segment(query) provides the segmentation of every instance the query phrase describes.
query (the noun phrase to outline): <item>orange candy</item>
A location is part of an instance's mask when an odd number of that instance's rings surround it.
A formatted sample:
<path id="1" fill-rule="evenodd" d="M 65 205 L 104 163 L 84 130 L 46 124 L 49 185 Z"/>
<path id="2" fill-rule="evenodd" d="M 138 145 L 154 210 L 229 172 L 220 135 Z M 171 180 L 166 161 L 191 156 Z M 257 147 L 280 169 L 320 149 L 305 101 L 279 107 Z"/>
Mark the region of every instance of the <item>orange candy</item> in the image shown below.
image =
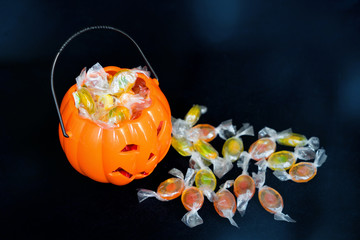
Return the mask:
<path id="1" fill-rule="evenodd" d="M 187 211 L 191 211 L 194 207 L 199 208 L 203 205 L 204 199 L 204 197 L 202 193 L 198 188 L 194 187 L 190 187 L 186 189 L 185 189 L 182 194 L 181 199 L 183 205 Z"/>
<path id="2" fill-rule="evenodd" d="M 261 204 L 265 210 L 271 213 L 276 213 L 280 208 L 282 211 L 283 207 L 283 200 L 280 194 L 274 189 L 270 187 L 263 187 L 259 190 L 258 194 L 259 200 Z"/>
<path id="3" fill-rule="evenodd" d="M 183 179 L 177 178 L 170 178 L 163 182 L 158 186 L 157 192 L 160 197 L 167 200 L 171 200 L 176 198 L 179 197 L 184 189 L 184 183 Z"/>
<path id="4" fill-rule="evenodd" d="M 222 190 L 216 193 L 216 197 L 214 200 L 214 206 L 217 213 L 222 217 L 226 218 L 226 216 L 224 216 L 224 211 L 228 210 L 235 214 L 236 210 L 236 201 L 234 196 L 230 191 L 226 189 L 222 189 Z"/>
<path id="5" fill-rule="evenodd" d="M 259 139 L 251 145 L 249 149 L 249 153 L 251 156 L 251 158 L 257 161 L 261 160 L 263 158 L 267 159 L 271 154 L 275 152 L 276 148 L 276 144 L 272 139 L 268 138 L 262 138 L 260 139 Z"/>
<path id="6" fill-rule="evenodd" d="M 299 182 L 299 183 L 303 182 L 307 182 L 314 178 L 317 172 L 317 168 L 313 165 L 315 164 L 305 162 L 301 162 L 301 163 L 296 164 L 290 169 L 289 173 L 291 177 L 291 179 L 295 182 Z"/>
<path id="7" fill-rule="evenodd" d="M 252 198 L 255 192 L 255 183 L 253 179 L 253 178 L 248 175 L 240 175 L 235 179 L 234 186 L 234 193 L 237 198 L 239 195 L 246 194 L 249 190 L 251 194 L 250 198 Z"/>

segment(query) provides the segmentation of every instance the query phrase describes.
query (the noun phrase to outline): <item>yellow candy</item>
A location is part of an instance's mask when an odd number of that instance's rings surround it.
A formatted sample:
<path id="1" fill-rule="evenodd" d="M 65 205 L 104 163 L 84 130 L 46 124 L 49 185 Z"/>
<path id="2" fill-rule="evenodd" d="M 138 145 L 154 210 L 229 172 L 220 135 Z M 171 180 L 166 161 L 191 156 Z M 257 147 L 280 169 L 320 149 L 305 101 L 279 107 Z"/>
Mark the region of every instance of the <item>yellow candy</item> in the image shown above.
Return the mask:
<path id="1" fill-rule="evenodd" d="M 102 95 L 99 99 L 98 101 L 99 105 L 105 109 L 105 110 L 109 110 L 113 107 L 115 102 L 113 97 L 111 95 L 107 94 L 106 95 Z"/>
<path id="2" fill-rule="evenodd" d="M 240 156 L 241 152 L 243 152 L 244 148 L 243 143 L 241 139 L 236 137 L 232 137 L 232 138 L 227 139 L 224 144 L 222 150 L 222 154 L 224 158 L 227 158 L 231 160 L 232 161 L 236 161 Z"/>
<path id="3" fill-rule="evenodd" d="M 208 143 L 204 141 L 200 140 L 198 140 L 194 145 L 195 150 L 200 153 L 200 155 L 206 159 L 210 160 L 215 159 L 218 157 L 218 152 Z"/>
<path id="4" fill-rule="evenodd" d="M 111 109 L 108 115 L 109 119 L 114 119 L 114 122 L 117 123 L 125 120 L 129 120 L 131 116 L 130 115 L 129 109 L 123 106 L 118 106 L 112 109 Z"/>
<path id="5" fill-rule="evenodd" d="M 116 91 L 116 93 L 113 93 L 117 96 L 119 96 L 124 92 L 126 92 L 133 87 L 136 77 L 132 71 L 127 69 L 123 69 L 125 70 L 121 70 L 118 72 L 113 76 L 110 88 L 114 91 Z"/>
<path id="6" fill-rule="evenodd" d="M 192 126 L 196 124 L 199 119 L 201 115 L 205 108 L 199 105 L 194 105 L 189 111 L 186 115 L 184 120 Z"/>
<path id="7" fill-rule="evenodd" d="M 90 114 L 93 114 L 95 111 L 95 103 L 91 95 L 87 89 L 85 88 L 80 88 L 78 91 L 78 95 L 80 99 L 80 103 L 84 106 L 85 110 Z"/>
<path id="8" fill-rule="evenodd" d="M 292 152 L 286 151 L 278 151 L 280 152 L 276 152 L 271 155 L 268 160 L 268 167 L 272 169 L 273 170 L 286 170 L 292 167 L 296 161 L 296 157 L 295 156 Z"/>
<path id="9" fill-rule="evenodd" d="M 195 176 L 195 183 L 198 188 L 209 191 L 214 191 L 216 187 L 216 178 L 212 171 L 205 168 L 198 171 Z"/>
<path id="10" fill-rule="evenodd" d="M 173 147 L 177 152 L 183 156 L 190 156 L 193 151 L 193 147 L 191 142 L 190 142 L 185 138 L 178 138 L 172 137 L 172 141 L 171 143 Z"/>
<path id="11" fill-rule="evenodd" d="M 279 136 L 276 140 L 278 143 L 282 145 L 295 147 L 298 146 L 304 146 L 306 145 L 308 140 L 307 139 L 304 135 L 299 134 L 295 133 L 289 133 L 284 136 Z"/>

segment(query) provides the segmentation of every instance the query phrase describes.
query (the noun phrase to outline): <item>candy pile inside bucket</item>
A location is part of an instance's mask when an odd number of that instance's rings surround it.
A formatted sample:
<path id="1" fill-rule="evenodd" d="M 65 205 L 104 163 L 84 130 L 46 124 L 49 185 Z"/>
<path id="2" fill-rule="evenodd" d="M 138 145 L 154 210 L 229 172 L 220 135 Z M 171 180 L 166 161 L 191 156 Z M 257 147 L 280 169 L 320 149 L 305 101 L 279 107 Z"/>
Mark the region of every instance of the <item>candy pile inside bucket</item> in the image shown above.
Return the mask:
<path id="1" fill-rule="evenodd" d="M 207 124 L 196 124 L 202 114 L 206 113 L 207 108 L 199 105 L 194 105 L 186 115 L 184 119 L 172 117 L 172 145 L 177 152 L 183 156 L 190 157 L 189 168 L 185 177 L 178 169 L 172 169 L 169 173 L 177 177 L 169 179 L 159 185 L 157 193 L 143 188 L 138 191 L 138 197 L 140 202 L 149 197 L 154 197 L 162 201 L 168 201 L 181 196 L 181 200 L 187 212 L 181 220 L 188 226 L 194 227 L 204 222 L 198 213 L 204 201 L 204 196 L 213 204 L 216 212 L 222 217 L 228 219 L 233 226 L 239 227 L 233 218 L 237 209 L 241 216 L 244 216 L 248 204 L 258 188 L 258 198 L 261 205 L 268 212 L 274 214 L 274 219 L 289 222 L 295 222 L 290 216 L 282 212 L 284 206 L 283 199 L 280 193 L 271 187 L 265 185 L 266 169 L 273 170 L 275 177 L 282 181 L 291 180 L 298 183 L 308 182 L 315 177 L 318 168 L 326 161 L 327 156 L 324 149 L 319 149 L 321 143 L 317 137 L 312 137 L 308 139 L 303 135 L 295 133 L 290 129 L 278 132 L 271 128 L 265 127 L 258 132 L 258 139 L 251 144 L 248 151 L 244 151 L 244 146 L 241 136 L 254 136 L 253 126 L 245 122 L 238 131 L 231 120 L 224 121 L 217 127 Z M 226 180 L 215 193 L 217 182 L 216 176 L 220 179 L 232 169 L 234 161 L 241 170 L 235 179 Z M 209 143 L 217 136 L 225 140 L 222 149 L 222 155 Z M 249 171 L 250 160 L 254 161 L 258 169 L 250 175 Z M 290 151 L 286 150 L 276 151 L 278 145 L 294 148 Z M 233 191 L 227 190 L 233 187 Z"/>
<path id="2" fill-rule="evenodd" d="M 102 127 L 109 128 L 118 127 L 122 121 L 137 119 L 140 116 L 143 109 L 148 108 L 151 104 L 150 91 L 143 79 L 138 77 L 139 73 L 149 76 L 149 72 L 142 68 L 126 69 L 121 70 L 112 76 L 105 72 L 104 69 L 98 62 L 87 71 L 85 67 L 76 79 L 77 85 L 77 90 L 73 93 L 76 109 L 78 107 L 80 116 L 90 119 Z"/>

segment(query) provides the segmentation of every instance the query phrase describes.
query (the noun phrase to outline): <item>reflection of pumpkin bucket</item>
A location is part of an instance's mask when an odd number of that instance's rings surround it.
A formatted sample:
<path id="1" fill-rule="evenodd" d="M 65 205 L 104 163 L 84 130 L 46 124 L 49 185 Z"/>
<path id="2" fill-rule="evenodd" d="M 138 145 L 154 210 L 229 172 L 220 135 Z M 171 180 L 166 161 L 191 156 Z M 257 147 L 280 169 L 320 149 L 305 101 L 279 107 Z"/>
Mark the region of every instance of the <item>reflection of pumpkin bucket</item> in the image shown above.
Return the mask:
<path id="1" fill-rule="evenodd" d="M 112 30 L 121 33 L 132 41 L 140 52 L 153 75 L 158 78 L 138 46 L 128 35 L 117 29 L 105 26 L 97 26 L 87 28 L 75 34 L 67 40 L 58 53 L 53 64 L 51 76 L 51 86 L 53 95 L 60 120 L 59 135 L 61 145 L 70 163 L 77 171 L 90 178 L 97 181 L 107 183 L 112 183 L 118 185 L 125 185 L 133 180 L 145 177 L 151 173 L 159 162 L 164 158 L 171 144 L 171 117 L 170 108 L 166 98 L 159 88 L 157 79 L 152 79 L 141 73 L 137 76 L 143 79 L 150 90 L 150 96 L 152 103 L 149 108 L 144 109 L 140 117 L 134 120 L 129 120 L 121 123 L 120 127 L 108 129 L 101 127 L 89 119 L 85 119 L 79 116 L 72 94 L 77 88 L 76 84 L 71 87 L 65 95 L 62 101 L 60 111 L 59 109 L 53 85 L 53 77 L 55 64 L 60 53 L 71 40 L 80 34 L 89 30 L 102 29 Z M 104 68 L 108 74 L 113 75 L 121 68 L 109 66 Z"/>

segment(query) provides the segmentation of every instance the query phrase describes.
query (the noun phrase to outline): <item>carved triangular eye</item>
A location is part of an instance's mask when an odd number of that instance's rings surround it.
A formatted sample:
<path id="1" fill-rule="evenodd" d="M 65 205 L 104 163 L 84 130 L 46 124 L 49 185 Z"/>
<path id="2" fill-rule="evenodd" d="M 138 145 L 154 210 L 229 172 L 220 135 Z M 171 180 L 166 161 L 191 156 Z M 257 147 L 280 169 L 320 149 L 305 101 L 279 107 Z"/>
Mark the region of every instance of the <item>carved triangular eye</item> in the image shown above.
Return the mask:
<path id="1" fill-rule="evenodd" d="M 138 145 L 134 144 L 129 144 L 125 146 L 121 151 L 122 152 L 126 152 L 136 150 L 138 149 Z"/>
<path id="2" fill-rule="evenodd" d="M 154 156 L 154 154 L 152 153 L 150 153 L 148 160 L 152 160 L 152 159 Z"/>

